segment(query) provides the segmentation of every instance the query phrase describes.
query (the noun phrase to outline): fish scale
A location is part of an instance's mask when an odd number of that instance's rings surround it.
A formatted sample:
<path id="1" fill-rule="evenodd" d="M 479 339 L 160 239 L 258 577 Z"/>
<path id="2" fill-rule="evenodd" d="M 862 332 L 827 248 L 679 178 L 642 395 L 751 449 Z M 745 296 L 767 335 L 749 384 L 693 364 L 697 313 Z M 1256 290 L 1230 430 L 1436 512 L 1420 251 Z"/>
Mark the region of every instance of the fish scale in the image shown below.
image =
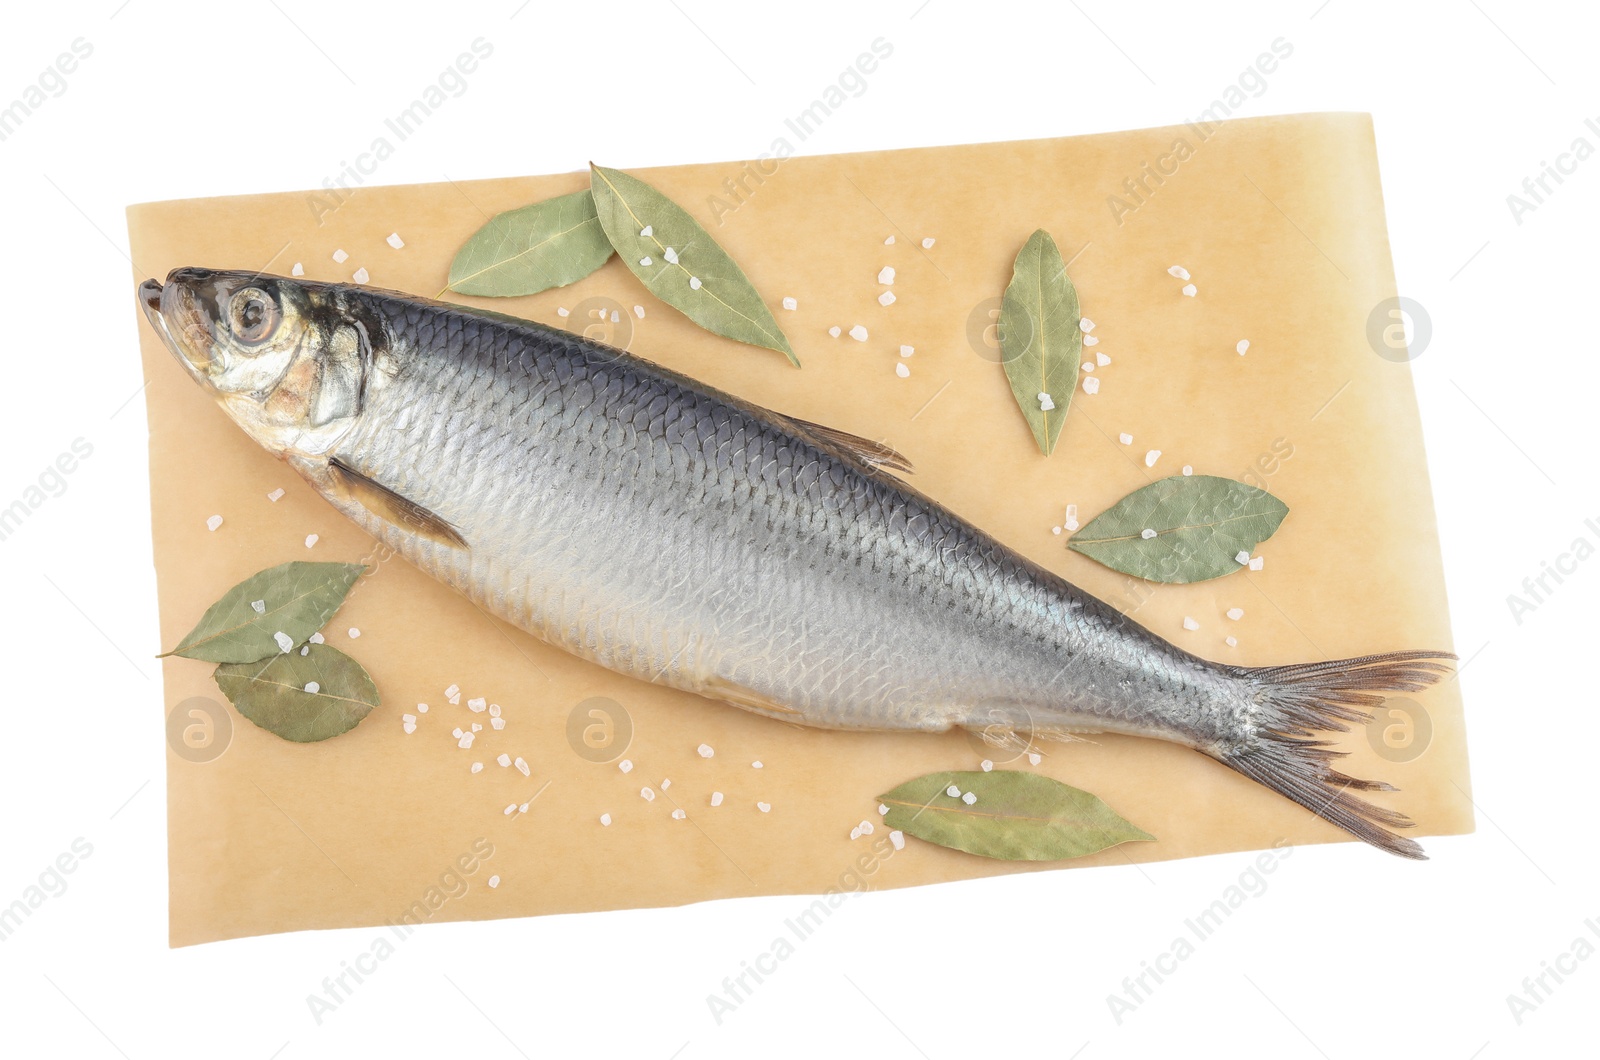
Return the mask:
<path id="1" fill-rule="evenodd" d="M 1190 746 L 1281 793 L 1356 836 L 1400 855 L 1422 857 L 1417 845 L 1390 832 L 1409 821 L 1350 793 L 1388 787 L 1338 774 L 1328 742 L 1305 738 L 1366 717 L 1380 690 L 1419 691 L 1445 671 L 1446 652 L 1402 652 L 1260 669 L 1211 662 L 1182 650 L 998 541 L 889 473 L 882 447 L 762 409 L 629 354 L 547 326 L 373 289 L 186 268 L 138 290 L 147 315 L 184 367 L 253 438 L 291 463 L 330 503 L 409 560 L 490 612 L 565 650 L 628 675 L 725 700 L 764 715 L 831 729 L 945 731 L 957 726 L 1047 735 L 1092 731 L 1153 737 Z M 293 371 L 302 358 L 317 358 L 319 371 Z"/>

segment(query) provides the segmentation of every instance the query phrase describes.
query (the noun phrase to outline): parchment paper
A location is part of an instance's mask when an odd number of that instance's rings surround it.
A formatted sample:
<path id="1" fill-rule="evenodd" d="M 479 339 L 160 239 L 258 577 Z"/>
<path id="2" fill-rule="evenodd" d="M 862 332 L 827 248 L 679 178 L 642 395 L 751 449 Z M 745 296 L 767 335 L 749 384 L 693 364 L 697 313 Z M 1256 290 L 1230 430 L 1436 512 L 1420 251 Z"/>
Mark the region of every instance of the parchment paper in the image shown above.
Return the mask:
<path id="1" fill-rule="evenodd" d="M 1432 502 L 1409 366 L 1377 355 L 1368 339 L 1369 313 L 1395 291 L 1369 117 L 1342 114 L 1271 118 L 1073 138 L 635 171 L 691 210 L 742 265 L 773 308 L 803 363 L 708 335 L 654 298 L 615 260 L 581 283 L 520 300 L 461 300 L 591 333 L 771 408 L 887 441 L 915 461 L 918 488 L 1190 651 L 1257 665 L 1451 644 Z M 1044 746 L 1043 772 L 1094 792 L 1159 839 L 1043 867 L 990 861 L 917 842 L 895 854 L 881 830 L 852 842 L 851 827 L 877 817 L 875 795 L 928 770 L 1031 766 L 950 736 L 839 734 L 793 727 L 589 666 L 489 617 L 368 539 L 244 435 L 187 379 L 140 316 L 150 430 L 152 509 L 162 648 L 171 647 L 226 587 L 259 569 L 292 559 L 367 560 L 374 566 L 326 632 L 374 674 L 384 703 L 351 733 L 314 746 L 288 743 L 231 713 L 202 662 L 164 660 L 169 739 L 170 942 L 175 945 L 304 928 L 430 922 L 678 904 L 719 897 L 893 887 L 1043 868 L 1089 866 L 1345 838 L 1309 813 L 1196 753 L 1159 742 L 1111 736 Z M 437 295 L 456 249 L 493 213 L 586 186 L 575 174 L 156 203 L 128 210 L 136 281 L 184 265 L 254 269 L 342 281 L 364 266 L 374 286 Z M 1266 568 L 1192 586 L 1138 585 L 1065 548 L 1063 506 L 1074 502 L 1084 522 L 1128 492 L 1183 467 L 1263 484 L 1292 508 L 1284 526 L 1261 550 Z M 1039 456 L 996 362 L 989 326 L 1017 250 L 1037 226 L 1057 237 L 1109 365 L 1097 396 L 1078 392 L 1054 457 Z M 1392 714 L 1387 740 L 1357 730 L 1342 738 L 1350 774 L 1390 780 L 1403 791 L 1374 798 L 1417 819 L 1417 837 L 1472 830 L 1459 686 L 1453 681 L 1414 697 L 1427 725 Z M 581 731 L 610 717 L 632 724 L 627 745 L 588 750 Z M 477 695 L 503 706 L 504 732 L 464 705 Z M 883 265 L 897 269 L 892 307 L 877 304 Z M 458 750 L 450 729 L 485 724 L 472 750 Z M 531 778 L 495 764 L 501 750 L 529 762 Z M 1184 298 L 1172 264 L 1188 268 L 1199 294 Z M 894 373 L 902 343 L 916 347 L 905 380 Z M 431 705 L 408 737 L 399 716 Z M 867 326 L 866 343 L 827 332 Z M 463 704 L 448 706 L 443 689 L 459 683 Z"/>

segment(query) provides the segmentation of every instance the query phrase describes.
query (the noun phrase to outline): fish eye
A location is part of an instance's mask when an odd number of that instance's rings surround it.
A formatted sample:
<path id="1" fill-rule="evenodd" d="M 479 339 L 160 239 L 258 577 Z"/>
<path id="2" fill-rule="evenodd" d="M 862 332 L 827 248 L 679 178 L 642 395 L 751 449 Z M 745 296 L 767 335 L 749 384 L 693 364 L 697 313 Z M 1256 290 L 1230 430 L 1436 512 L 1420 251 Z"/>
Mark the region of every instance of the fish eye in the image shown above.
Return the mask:
<path id="1" fill-rule="evenodd" d="M 258 345 L 272 336 L 281 320 L 281 311 L 277 302 L 270 294 L 260 288 L 249 287 L 240 290 L 231 297 L 228 310 L 230 330 L 234 338 L 243 345 Z"/>

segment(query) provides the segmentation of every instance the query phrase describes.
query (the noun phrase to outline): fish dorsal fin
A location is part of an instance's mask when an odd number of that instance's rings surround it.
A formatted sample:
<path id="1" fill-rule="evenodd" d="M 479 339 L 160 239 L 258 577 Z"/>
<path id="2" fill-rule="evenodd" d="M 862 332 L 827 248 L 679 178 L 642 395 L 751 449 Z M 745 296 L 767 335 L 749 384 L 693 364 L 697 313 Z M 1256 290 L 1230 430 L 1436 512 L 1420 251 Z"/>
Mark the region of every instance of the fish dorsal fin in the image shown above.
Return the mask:
<path id="1" fill-rule="evenodd" d="M 910 461 L 887 444 L 874 441 L 840 430 L 791 416 L 785 416 L 789 421 L 799 427 L 803 432 L 843 450 L 849 455 L 872 467 L 881 467 L 906 473 L 912 473 L 914 469 Z"/>
<path id="2" fill-rule="evenodd" d="M 414 534 L 442 544 L 465 549 L 467 544 L 456 528 L 438 515 L 356 470 L 335 456 L 329 463 L 329 469 L 335 481 L 355 500 L 373 514 Z"/>

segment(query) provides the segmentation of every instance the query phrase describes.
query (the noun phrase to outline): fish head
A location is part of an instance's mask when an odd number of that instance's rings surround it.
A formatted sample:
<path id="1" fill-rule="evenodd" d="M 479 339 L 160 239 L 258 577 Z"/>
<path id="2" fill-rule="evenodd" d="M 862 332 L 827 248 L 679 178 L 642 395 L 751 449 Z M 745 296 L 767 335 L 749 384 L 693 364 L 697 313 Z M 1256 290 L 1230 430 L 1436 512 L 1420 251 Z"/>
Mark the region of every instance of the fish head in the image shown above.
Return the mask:
<path id="1" fill-rule="evenodd" d="M 280 456 L 317 456 L 329 451 L 352 426 L 361 411 L 372 348 L 372 320 L 363 320 L 355 304 L 333 285 L 307 283 L 250 272 L 189 268 L 174 269 L 163 283 L 150 278 L 139 285 L 138 298 L 147 318 L 189 376 L 216 399 L 229 416 L 261 445 Z"/>

